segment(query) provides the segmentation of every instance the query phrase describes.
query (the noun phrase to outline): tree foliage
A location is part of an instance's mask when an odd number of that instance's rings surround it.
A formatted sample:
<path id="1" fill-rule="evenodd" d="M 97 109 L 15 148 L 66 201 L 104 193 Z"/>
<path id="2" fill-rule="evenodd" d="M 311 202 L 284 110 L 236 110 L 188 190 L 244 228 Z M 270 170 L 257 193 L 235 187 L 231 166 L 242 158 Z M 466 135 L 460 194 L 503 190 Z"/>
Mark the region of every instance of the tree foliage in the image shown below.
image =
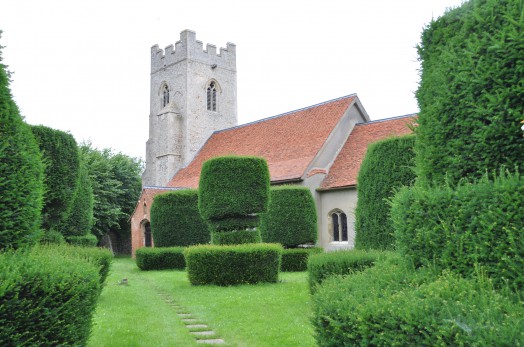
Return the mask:
<path id="1" fill-rule="evenodd" d="M 77 184 L 79 164 L 78 146 L 73 136 L 69 133 L 41 125 L 30 126 L 39 146 L 45 166 L 45 189 L 44 204 L 42 212 L 42 227 L 47 230 L 55 229 L 56 231 L 65 220 L 67 212 L 70 210 Z"/>
<path id="2" fill-rule="evenodd" d="M 523 117 L 524 91 L 524 18 L 521 0 L 471 0 L 434 21 L 423 31 L 420 45 L 418 49 L 422 69 L 420 86 L 416 93 L 420 111 L 416 132 L 417 174 L 422 182 L 442 182 L 446 180 L 454 184 L 463 177 L 479 178 L 487 171 L 498 170 L 501 165 L 512 167 L 523 160 L 524 142 L 519 124 Z M 519 170 L 524 170 L 524 165 Z"/>
<path id="3" fill-rule="evenodd" d="M 393 227 L 390 217 L 391 208 L 388 201 L 400 187 L 410 185 L 415 179 L 415 174 L 413 170 L 414 160 L 414 154 L 413 150 L 415 139 L 413 135 L 379 141 L 370 145 L 363 161 L 359 172 L 357 189 L 358 197 L 358 202 L 355 214 L 356 221 L 355 226 L 356 232 L 355 247 L 359 249 L 376 249 L 380 250 L 393 249 L 395 243 Z"/>
<path id="4" fill-rule="evenodd" d="M 24 123 L 17 106 L 13 100 L 9 86 L 9 77 L 6 67 L 2 62 L 0 46 L 0 189 L 2 200 L 0 204 L 0 250 L 9 247 L 18 248 L 36 242 L 40 234 L 40 225 L 43 196 L 43 168 L 40 151 L 28 125 Z"/>

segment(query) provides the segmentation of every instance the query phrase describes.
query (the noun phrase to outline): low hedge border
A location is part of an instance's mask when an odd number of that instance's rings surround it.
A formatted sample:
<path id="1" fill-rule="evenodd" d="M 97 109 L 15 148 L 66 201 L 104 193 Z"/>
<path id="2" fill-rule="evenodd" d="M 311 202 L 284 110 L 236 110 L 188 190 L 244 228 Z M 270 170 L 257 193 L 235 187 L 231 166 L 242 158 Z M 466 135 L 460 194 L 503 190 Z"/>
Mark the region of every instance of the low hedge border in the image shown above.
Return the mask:
<path id="1" fill-rule="evenodd" d="M 323 282 L 327 278 L 334 275 L 346 275 L 361 271 L 372 266 L 379 260 L 385 259 L 389 255 L 394 253 L 382 251 L 344 250 L 312 255 L 309 259 L 307 268 L 309 285 L 311 293 L 315 292 L 317 286 Z"/>
<path id="2" fill-rule="evenodd" d="M 223 246 L 213 245 L 193 246 L 186 248 L 184 253 L 187 266 L 187 272 L 189 280 L 192 285 L 218 285 L 222 286 L 246 284 L 252 284 L 262 282 L 276 283 L 278 280 L 280 270 L 282 251 L 282 246 L 279 244 L 244 244 L 242 245 Z"/>
<path id="3" fill-rule="evenodd" d="M 100 277 L 98 269 L 92 264 L 69 252 L 63 252 L 65 246 L 51 247 L 36 247 L 32 250 L 0 253 L 0 346 L 86 346 L 91 330 L 92 318 L 100 292 Z"/>
<path id="4" fill-rule="evenodd" d="M 518 346 L 524 344 L 524 307 L 515 296 L 506 296 L 494 290 L 492 284 L 486 279 L 464 279 L 450 272 L 439 275 L 436 270 L 420 269 L 415 271 L 404 264 L 379 263 L 374 267 L 349 276 L 330 278 L 324 281 L 313 296 L 313 322 L 318 346 L 360 346 L 364 345 L 383 346 Z"/>
<path id="5" fill-rule="evenodd" d="M 309 257 L 314 254 L 318 254 L 323 252 L 323 249 L 319 247 L 313 247 L 311 248 L 300 248 L 284 249 L 282 255 L 281 271 L 286 272 L 294 272 L 307 271 L 308 261 Z"/>
<path id="6" fill-rule="evenodd" d="M 78 236 L 69 236 L 65 237 L 66 242 L 70 244 L 75 246 L 92 247 L 96 247 L 98 243 L 98 240 L 96 236 L 92 234 L 88 234 L 90 235 Z"/>
<path id="7" fill-rule="evenodd" d="M 142 270 L 163 270 L 168 269 L 183 270 L 186 266 L 183 252 L 185 248 L 183 247 L 154 247 L 156 248 L 143 247 L 135 251 L 137 266 Z"/>

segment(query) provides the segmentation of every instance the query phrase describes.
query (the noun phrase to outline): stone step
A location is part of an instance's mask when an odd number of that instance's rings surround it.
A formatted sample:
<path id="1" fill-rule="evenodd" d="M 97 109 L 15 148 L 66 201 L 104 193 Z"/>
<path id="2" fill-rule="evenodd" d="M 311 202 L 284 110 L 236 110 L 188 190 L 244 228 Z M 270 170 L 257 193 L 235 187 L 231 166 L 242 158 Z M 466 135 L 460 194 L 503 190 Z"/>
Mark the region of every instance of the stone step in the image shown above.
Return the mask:
<path id="1" fill-rule="evenodd" d="M 215 335 L 215 332 L 210 330 L 208 331 L 199 331 L 191 332 L 189 333 L 195 336 L 208 336 Z"/>
<path id="2" fill-rule="evenodd" d="M 198 329 L 207 328 L 209 327 L 205 324 L 189 324 L 191 325 L 186 325 L 186 328 L 191 329 Z"/>
<path id="3" fill-rule="evenodd" d="M 226 342 L 222 339 L 202 339 L 195 341 L 199 344 L 223 344 Z"/>

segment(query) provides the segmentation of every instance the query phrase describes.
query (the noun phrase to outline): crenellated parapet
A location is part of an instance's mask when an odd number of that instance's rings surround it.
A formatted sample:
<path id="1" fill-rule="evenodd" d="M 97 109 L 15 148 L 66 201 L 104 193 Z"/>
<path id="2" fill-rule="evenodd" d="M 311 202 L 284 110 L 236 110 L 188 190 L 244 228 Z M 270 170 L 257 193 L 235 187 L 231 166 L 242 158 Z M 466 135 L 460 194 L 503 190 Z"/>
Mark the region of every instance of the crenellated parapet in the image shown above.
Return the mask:
<path id="1" fill-rule="evenodd" d="M 196 39 L 196 32 L 189 30 L 183 30 L 180 35 L 180 40 L 173 45 L 169 45 L 163 50 L 157 45 L 151 46 L 151 68 L 153 73 L 161 69 L 186 59 L 197 61 L 210 65 L 231 70 L 236 71 L 236 48 L 235 44 L 227 42 L 226 48 L 220 48 L 218 55 L 217 52 L 217 46 L 207 43 L 205 51 L 202 42 Z"/>

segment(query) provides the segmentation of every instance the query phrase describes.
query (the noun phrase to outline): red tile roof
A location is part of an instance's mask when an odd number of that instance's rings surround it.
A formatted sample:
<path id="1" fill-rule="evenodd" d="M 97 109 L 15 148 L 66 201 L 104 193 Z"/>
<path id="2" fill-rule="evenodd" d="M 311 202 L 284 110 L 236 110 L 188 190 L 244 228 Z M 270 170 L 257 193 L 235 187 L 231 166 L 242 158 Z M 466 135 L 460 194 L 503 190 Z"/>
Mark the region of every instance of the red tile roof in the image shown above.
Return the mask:
<path id="1" fill-rule="evenodd" d="M 396 136 L 406 135 L 411 133 L 409 125 L 414 125 L 415 115 L 409 115 L 400 117 L 357 124 L 349 136 L 344 146 L 339 153 L 330 169 L 328 174 L 324 179 L 320 187 L 323 190 L 340 188 L 357 185 L 357 180 L 358 172 L 367 150 L 368 145 L 376 141 Z"/>
<path id="2" fill-rule="evenodd" d="M 256 122 L 213 133 L 197 155 L 189 165 L 178 172 L 168 184 L 169 187 L 198 187 L 200 171 L 203 162 L 211 158 L 224 155 L 246 155 L 263 157 L 267 160 L 272 182 L 299 179 L 304 175 L 305 171 L 345 112 L 356 99 L 355 94 Z"/>

